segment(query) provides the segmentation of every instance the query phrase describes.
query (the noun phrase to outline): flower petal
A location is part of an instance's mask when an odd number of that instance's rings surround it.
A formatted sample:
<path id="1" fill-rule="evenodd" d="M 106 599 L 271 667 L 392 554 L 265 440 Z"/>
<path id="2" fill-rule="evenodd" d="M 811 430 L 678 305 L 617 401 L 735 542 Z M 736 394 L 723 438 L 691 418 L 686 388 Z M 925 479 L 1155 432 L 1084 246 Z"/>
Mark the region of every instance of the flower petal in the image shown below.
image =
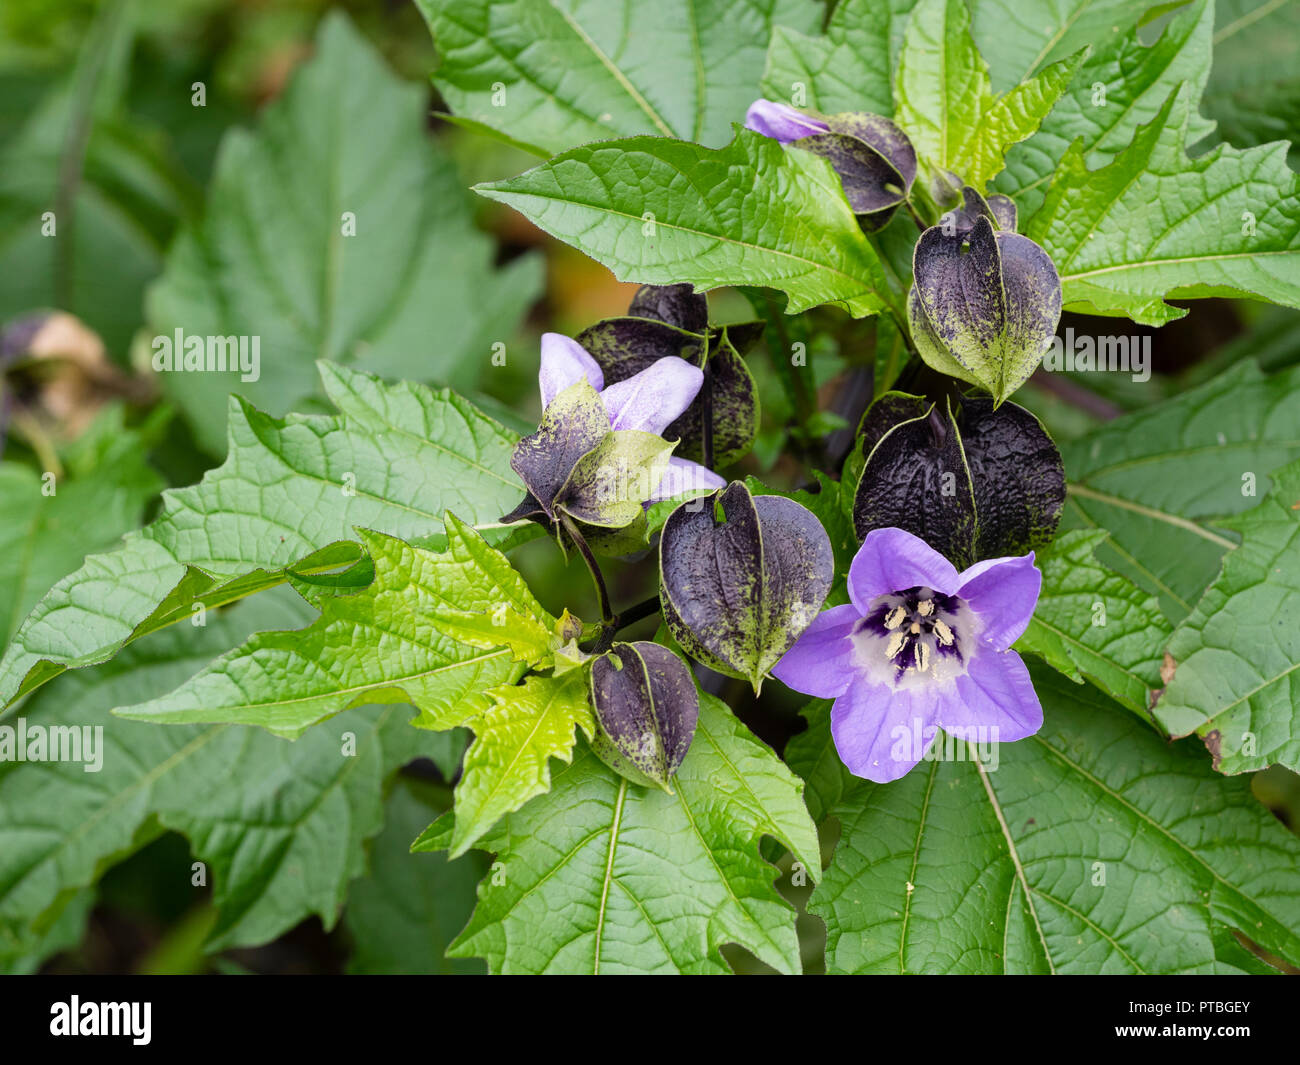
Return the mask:
<path id="1" fill-rule="evenodd" d="M 677 356 L 668 356 L 658 360 L 640 372 L 603 390 L 601 396 L 610 414 L 612 427 L 617 430 L 638 430 L 659 435 L 691 405 L 703 382 L 703 371 Z"/>
<path id="2" fill-rule="evenodd" d="M 954 695 L 940 698 L 935 719 L 945 730 L 968 729 L 980 726 L 998 729 L 991 737 L 1000 742 L 1013 742 L 1037 733 L 1043 724 L 1043 711 L 1024 662 L 1016 652 L 993 652 L 981 647 L 970 659 L 967 673 L 956 678 Z"/>
<path id="3" fill-rule="evenodd" d="M 646 500 L 647 504 L 656 502 L 694 491 L 711 491 L 726 486 L 726 480 L 706 467 L 690 460 L 674 457 L 669 457 L 667 470 L 652 494 Z"/>
<path id="4" fill-rule="evenodd" d="M 918 763 L 933 743 L 936 735 L 933 718 L 933 692 L 929 690 L 891 691 L 888 686 L 857 682 L 835 701 L 831 716 L 831 730 L 839 757 L 853 774 L 880 783 L 889 782 L 903 776 Z"/>
<path id="5" fill-rule="evenodd" d="M 1023 556 L 1005 557 L 979 562 L 962 572 L 959 577 L 961 583 L 957 594 L 966 601 L 982 622 L 981 638 L 999 651 L 1006 651 L 1025 630 L 1034 612 L 1041 588 L 1042 576 L 1034 564 L 1034 552 Z"/>
<path id="6" fill-rule="evenodd" d="M 814 119 L 787 105 L 760 98 L 750 106 L 746 115 L 745 124 L 747 128 L 785 144 L 809 136 L 826 133 L 829 128 L 826 123 Z"/>
<path id="7" fill-rule="evenodd" d="M 920 586 L 949 594 L 956 592 L 959 582 L 958 572 L 951 563 L 917 536 L 897 528 L 884 528 L 870 531 L 851 563 L 848 581 L 848 588 L 851 600 L 863 614 L 877 596 Z"/>
<path id="8" fill-rule="evenodd" d="M 603 388 L 604 378 L 601 368 L 588 352 L 572 338 L 556 333 L 544 333 L 541 338 L 539 382 L 543 409 L 548 406 L 557 394 L 565 388 L 584 378 L 598 391 Z"/>
<path id="9" fill-rule="evenodd" d="M 861 616 L 856 607 L 849 604 L 832 608 L 819 614 L 772 669 L 771 674 L 795 691 L 821 698 L 833 698 L 844 693 L 851 683 L 862 680 L 850 662 L 854 647 L 849 637 Z"/>

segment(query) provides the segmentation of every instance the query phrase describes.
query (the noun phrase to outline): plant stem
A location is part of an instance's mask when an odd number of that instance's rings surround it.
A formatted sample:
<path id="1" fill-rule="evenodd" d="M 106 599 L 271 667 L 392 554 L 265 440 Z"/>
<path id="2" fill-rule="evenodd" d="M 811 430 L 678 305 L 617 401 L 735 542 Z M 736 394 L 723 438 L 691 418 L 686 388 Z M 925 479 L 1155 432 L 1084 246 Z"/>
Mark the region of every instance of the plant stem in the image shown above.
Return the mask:
<path id="1" fill-rule="evenodd" d="M 712 471 L 714 465 L 713 416 L 713 393 L 709 354 L 707 347 L 702 371 L 704 376 L 701 389 L 703 427 L 702 434 L 703 465 Z"/>
<path id="2" fill-rule="evenodd" d="M 661 605 L 659 596 L 655 595 L 619 613 L 615 618 L 616 630 L 620 630 L 659 612 Z"/>
<path id="3" fill-rule="evenodd" d="M 892 264 L 886 255 L 879 241 L 872 235 L 865 236 L 886 275 L 886 291 L 880 294 L 897 325 L 906 345 L 910 337 L 910 325 L 905 307 L 907 294 L 903 286 L 902 279 L 894 269 Z"/>
<path id="4" fill-rule="evenodd" d="M 577 547 L 590 573 L 598 595 L 602 617 L 602 626 L 609 631 L 616 623 L 612 612 L 609 595 L 603 575 L 598 563 L 575 523 L 567 514 L 560 512 L 560 520 L 564 528 Z"/>
<path id="5" fill-rule="evenodd" d="M 784 361 L 789 358 L 791 349 L 791 340 L 786 324 L 786 317 L 783 310 L 776 306 L 776 301 L 769 295 L 767 298 L 768 320 L 777 333 L 781 350 L 777 352 L 769 346 L 769 352 L 778 375 L 782 377 L 788 376 L 791 383 L 796 410 L 796 415 L 802 425 L 806 423 L 816 411 L 816 404 L 804 378 Z"/>
<path id="6" fill-rule="evenodd" d="M 592 654 L 602 654 L 610 649 L 619 631 L 658 612 L 661 608 L 660 598 L 656 595 L 621 612 L 613 618 L 610 624 L 603 626 L 600 634 L 587 651 Z"/>

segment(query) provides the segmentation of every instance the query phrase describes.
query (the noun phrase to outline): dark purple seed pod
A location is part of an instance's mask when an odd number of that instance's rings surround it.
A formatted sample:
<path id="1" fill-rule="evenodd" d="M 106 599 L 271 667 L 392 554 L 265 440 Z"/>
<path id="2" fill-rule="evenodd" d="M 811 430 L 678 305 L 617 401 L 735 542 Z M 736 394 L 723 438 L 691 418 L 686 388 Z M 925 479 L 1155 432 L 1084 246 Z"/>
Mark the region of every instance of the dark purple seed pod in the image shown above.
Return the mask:
<path id="1" fill-rule="evenodd" d="M 698 693 L 690 669 L 672 650 L 650 641 L 614 643 L 609 651 L 593 660 L 590 679 L 592 701 L 599 731 L 592 745 L 596 754 L 615 770 L 634 783 L 671 790 L 668 783 L 685 758 L 697 726 L 699 710 Z"/>
<path id="2" fill-rule="evenodd" d="M 968 229 L 955 222 L 926 229 L 916 244 L 913 262 L 914 281 L 908 300 L 909 325 L 919 354 L 931 368 L 987 390 L 999 405 L 1027 379 L 1040 362 L 1055 333 L 1062 307 L 1061 285 L 1055 265 L 1045 250 L 1025 236 L 995 228 L 993 209 L 981 199 L 962 208 L 961 221 L 971 221 Z"/>

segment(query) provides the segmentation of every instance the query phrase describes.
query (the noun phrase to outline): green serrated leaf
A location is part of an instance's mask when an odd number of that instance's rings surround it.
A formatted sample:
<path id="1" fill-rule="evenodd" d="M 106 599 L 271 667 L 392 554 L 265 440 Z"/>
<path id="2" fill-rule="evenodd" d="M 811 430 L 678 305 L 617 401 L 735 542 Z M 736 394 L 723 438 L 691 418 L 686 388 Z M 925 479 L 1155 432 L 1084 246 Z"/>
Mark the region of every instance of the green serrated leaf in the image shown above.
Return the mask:
<path id="1" fill-rule="evenodd" d="M 888 0 L 887 4 L 865 0 L 843 0 L 835 5 L 824 35 L 813 38 L 791 27 L 777 27 L 773 32 L 763 78 L 764 95 L 774 100 L 791 102 L 827 114 L 849 111 L 866 111 L 887 116 L 893 114 L 893 75 L 907 17 L 916 0 Z"/>
<path id="2" fill-rule="evenodd" d="M 1174 634 L 1168 649 L 1177 671 L 1155 706 L 1156 720 L 1172 734 L 1180 736 L 1195 732 L 1204 739 L 1213 757 L 1214 768 L 1230 774 L 1259 770 L 1277 762 L 1300 771 L 1300 720 L 1295 709 L 1300 702 L 1300 556 L 1300 461 L 1274 472 L 1271 492 L 1254 509 L 1219 523 L 1241 534 L 1241 543 L 1224 556 L 1222 572 Z"/>
<path id="3" fill-rule="evenodd" d="M 1122 0 L 1106 5 L 1077 5 L 1083 22 L 1097 15 L 1106 19 L 1086 41 L 1093 47 L 1071 83 L 1033 137 L 1013 148 L 1007 155 L 1007 167 L 996 183 L 999 191 L 1015 196 L 1022 217 L 1030 217 L 1040 206 L 1047 187 L 1072 143 L 1079 141 L 1088 166 L 1099 168 L 1128 146 L 1141 126 L 1153 121 L 1177 86 L 1187 82 L 1198 97 L 1209 73 L 1214 6 L 1209 0 L 1195 0 L 1175 13 L 1154 42 L 1144 42 L 1139 35 L 1142 14 L 1151 6 L 1149 0 Z M 1025 33 L 1001 34 L 999 46 L 1020 59 Z M 1188 139 L 1195 139 L 1210 131 L 1214 125 L 1195 114 L 1189 116 Z M 996 80 L 999 65 L 987 53 Z"/>
<path id="4" fill-rule="evenodd" d="M 889 116 L 894 114 L 893 79 L 910 13 L 918 0 L 842 0 L 835 4 L 823 36 L 812 37 L 779 26 L 773 33 L 763 83 L 765 96 L 826 113 L 862 109 Z M 1104 46 L 1120 25 L 1133 24 L 1152 7 L 1151 0 L 969 0 L 971 35 L 988 66 L 993 90 L 1005 93 L 1049 65 L 1088 47 Z"/>
<path id="5" fill-rule="evenodd" d="M 1152 0 L 971 0 L 972 33 L 983 57 L 989 67 L 994 89 L 1005 92 L 1046 66 L 1088 47 L 1103 48 L 1109 39 L 1125 32 L 1126 28 L 1144 22 L 1148 12 L 1154 13 Z"/>
<path id="6" fill-rule="evenodd" d="M 0 322 L 39 308 L 57 307 L 76 315 L 103 337 L 110 352 L 124 352 L 140 323 L 140 304 L 145 285 L 157 274 L 177 224 L 193 210 L 199 193 L 172 151 L 164 130 L 151 117 L 128 109 L 128 92 L 135 35 L 135 4 L 100 4 L 72 65 L 45 74 L 50 90 L 33 108 L 10 100 L 21 126 L 0 150 L 0 277 Z"/>
<path id="7" fill-rule="evenodd" d="M 1004 153 L 1011 145 L 1028 137 L 1036 130 L 1072 78 L 1083 57 L 1078 55 L 1059 61 L 1000 97 L 993 96 L 988 68 L 970 33 L 970 17 L 964 0 L 922 0 L 913 11 L 904 36 L 895 85 L 897 119 L 914 144 L 923 172 L 931 177 L 945 170 L 955 171 L 967 183 L 982 191 L 985 183 L 1002 169 Z"/>
<path id="8" fill-rule="evenodd" d="M 0 663 L 0 697 L 9 702 L 66 670 L 105 661 L 127 642 L 158 623 L 189 617 L 195 602 L 213 606 L 286 579 L 286 568 L 337 540 L 353 538 L 356 525 L 438 545 L 444 508 L 450 508 L 497 541 L 520 533 L 502 528 L 496 519 L 517 500 L 521 485 L 508 464 L 516 436 L 453 393 L 409 384 L 388 385 L 368 375 L 322 363 L 321 375 L 340 415 L 271 417 L 232 399 L 229 457 L 197 486 L 165 493 L 160 517 L 113 552 L 88 558 L 82 568 L 58 582 L 23 622 Z"/>
<path id="9" fill-rule="evenodd" d="M 264 732 L 227 726 L 162 728 L 122 721 L 109 715 L 109 706 L 148 698 L 177 684 L 220 649 L 258 627 L 292 624 L 305 618 L 305 606 L 286 592 L 238 606 L 199 628 L 180 626 L 149 638 L 100 668 L 66 676 L 28 701 L 21 712 L 28 729 L 58 725 L 103 730 L 96 745 L 101 770 L 87 773 L 83 762 L 0 762 L 0 939 L 53 927 L 76 892 L 93 882 L 103 869 L 148 843 L 165 829 L 188 836 L 196 859 L 206 863 L 218 915 L 209 948 L 262 944 L 315 913 L 328 928 L 334 923 L 350 880 L 364 871 L 364 842 L 382 825 L 382 781 L 393 769 L 422 754 L 443 758 L 444 739 L 410 729 L 397 709 L 357 708 L 297 744 L 287 744 Z M 193 874 L 188 859 L 173 875 L 188 885 Z"/>
<path id="10" fill-rule="evenodd" d="M 777 872 L 760 854 L 760 837 L 770 836 L 788 849 L 810 877 L 820 870 L 816 834 L 802 801 L 800 782 L 714 697 L 701 694 L 699 724 L 690 751 L 673 780 L 674 794 L 627 783 L 583 745 L 554 777 L 550 793 L 512 814 L 480 843 L 498 855 L 493 874 L 480 884 L 478 908 L 450 952 L 455 956 L 484 956 L 493 972 L 726 973 L 719 946 L 735 942 L 781 972 L 798 973 L 800 965 L 793 910 L 772 887 Z M 447 817 L 434 824 L 413 849 L 445 849 L 452 831 Z"/>
<path id="11" fill-rule="evenodd" d="M 509 204 L 540 227 L 609 267 L 619 279 L 662 285 L 689 283 L 702 291 L 725 285 L 755 285 L 779 289 L 789 295 L 788 314 L 827 302 L 841 304 L 856 316 L 879 312 L 886 286 L 879 261 L 860 231 L 830 164 L 811 153 L 786 149 L 775 141 L 743 129 L 729 145 L 715 150 L 653 136 L 583 145 L 513 179 L 475 187 L 485 196 Z"/>
<path id="12" fill-rule="evenodd" d="M 461 853 L 500 817 L 547 787 L 549 757 L 565 757 L 573 746 L 575 725 L 594 733 L 583 671 L 573 670 L 556 679 L 533 677 L 514 687 L 523 672 L 514 639 L 483 639 L 473 646 L 449 637 L 442 621 L 449 612 L 492 617 L 500 608 L 536 623 L 549 646 L 555 622 L 538 604 L 518 574 L 465 525 L 448 516 L 449 549 L 437 554 L 377 533 L 358 533 L 375 569 L 372 584 L 351 594 L 318 599 L 321 616 L 305 629 L 257 633 L 166 695 L 113 711 L 121 717 L 159 722 L 252 724 L 290 739 L 345 709 L 363 703 L 410 703 L 420 712 L 413 724 L 438 731 L 465 726 L 475 731 L 455 797 L 460 817 L 455 853 Z"/>
<path id="13" fill-rule="evenodd" d="M 456 819 L 450 845 L 451 857 L 459 857 L 503 817 L 551 788 L 550 758 L 570 761 L 579 728 L 590 738 L 595 735 L 595 723 L 589 703 L 586 670 L 571 670 L 558 677 L 530 676 L 520 685 L 502 685 L 486 691 L 491 706 L 471 723 L 476 737 L 466 753 L 463 775 L 455 794 Z"/>
<path id="14" fill-rule="evenodd" d="M 370 845 L 370 874 L 352 885 L 342 920 L 355 945 L 347 967 L 350 974 L 478 974 L 486 969 L 480 961 L 445 958 L 446 948 L 473 911 L 476 883 L 487 870 L 480 856 L 474 854 L 452 864 L 441 854 L 410 855 L 411 840 L 447 805 L 446 792 L 409 778 L 399 777 L 386 803 L 384 828 Z"/>
<path id="15" fill-rule="evenodd" d="M 147 310 L 150 326 L 173 347 L 177 328 L 186 337 L 258 338 L 260 357 L 257 373 L 163 372 L 160 380 L 189 416 L 201 444 L 218 455 L 224 447 L 227 391 L 235 391 L 270 414 L 283 414 L 319 391 L 314 362 L 323 358 L 394 377 L 423 379 L 463 389 L 474 386 L 496 340 L 507 341 L 543 285 L 541 260 L 528 255 L 499 270 L 493 266 L 494 244 L 473 225 L 472 206 L 454 161 L 425 134 L 426 92 L 390 74 L 374 49 L 339 12 L 323 20 L 312 59 L 300 67 L 286 89 L 263 113 L 255 133 L 233 129 L 222 142 L 204 216 L 182 231 L 169 255 L 164 275 L 149 291 Z"/>
<path id="16" fill-rule="evenodd" d="M 114 711 L 125 718 L 173 723 L 213 722 L 257 725 L 283 737 L 296 738 L 311 726 L 350 707 L 365 703 L 412 703 L 420 712 L 417 725 L 439 731 L 472 723 L 490 704 L 485 689 L 518 680 L 524 668 L 504 644 L 490 650 L 461 644 L 441 631 L 436 619 L 445 608 L 490 614 L 502 604 L 524 615 L 540 609 L 513 570 L 498 580 L 499 567 L 485 569 L 466 559 L 468 532 L 462 527 L 451 532 L 459 546 L 437 554 L 378 533 L 359 531 L 361 542 L 374 565 L 374 581 L 354 594 L 319 599 L 320 617 L 305 629 L 259 633 L 225 654 L 168 695 Z"/>
<path id="17" fill-rule="evenodd" d="M 822 15 L 818 5 L 807 0 L 669 0 L 650 6 L 630 0 L 603 0 L 599 4 L 564 0 L 417 0 L 440 54 L 434 81 L 454 112 L 545 157 L 589 141 L 641 134 L 665 136 L 711 145 L 722 144 L 758 94 L 758 83 L 771 30 L 778 24 L 812 32 Z"/>
<path id="18" fill-rule="evenodd" d="M 1300 126 L 1300 75 L 1293 60 L 1295 42 L 1300 31 L 1300 9 L 1285 0 L 1217 0 L 1214 6 L 1214 58 L 1203 106 L 1207 116 L 1218 123 L 1218 136 L 1238 146 L 1250 146 L 1288 138 L 1293 139 Z M 1296 147 L 1292 147 L 1292 163 L 1296 163 Z"/>
<path id="19" fill-rule="evenodd" d="M 473 589 L 485 585 L 495 587 L 502 597 L 487 609 L 476 611 L 464 608 L 471 600 L 457 601 L 453 592 L 443 597 L 456 605 L 439 605 L 432 616 L 436 628 L 460 643 L 483 649 L 508 647 L 516 661 L 535 667 L 561 644 L 559 622 L 541 607 L 522 577 L 501 553 L 491 547 L 470 527 L 448 512 L 446 526 L 449 553 L 474 577 L 461 583 L 461 591 L 473 596 Z"/>
<path id="20" fill-rule="evenodd" d="M 1193 745 L 1172 746 L 1091 688 L 1075 685 L 1048 670 L 1036 669 L 1033 676 L 1047 718 L 1041 733 L 1026 740 L 980 752 L 984 761 L 972 761 L 959 743 L 952 760 L 923 762 L 903 780 L 880 786 L 847 775 L 832 783 L 814 757 L 831 745 L 827 713 L 815 711 L 812 733 L 791 751 L 799 770 L 817 774 L 822 800 L 841 827 L 835 856 L 809 906 L 826 921 L 828 971 L 863 973 L 1222 973 L 1263 968 L 1242 950 L 1229 950 L 1232 929 L 1282 959 L 1300 960 L 1300 893 L 1294 882 L 1300 844 L 1256 801 L 1246 780 L 1227 782 L 1213 774 Z"/>
<path id="21" fill-rule="evenodd" d="M 1102 530 L 1078 530 L 1064 534 L 1038 561 L 1044 579 L 1034 617 L 1014 649 L 1039 654 L 1049 665 L 1082 684 L 1085 678 L 1148 722 L 1153 693 L 1163 685 L 1160 675 L 1163 652 L 1172 630 L 1153 597 L 1097 561 L 1093 551 L 1108 538 Z"/>
<path id="22" fill-rule="evenodd" d="M 1266 493 L 1270 471 L 1300 456 L 1300 368 L 1266 377 L 1252 362 L 1243 362 L 1212 380 L 1173 399 L 1114 420 L 1083 437 L 1062 445 L 1070 491 L 1063 517 L 1063 528 L 1104 528 L 1111 536 L 1097 548 L 1097 559 L 1158 598 L 1165 615 L 1175 623 L 1191 611 L 1202 590 L 1216 577 L 1223 554 L 1235 541 L 1216 529 L 1225 527 L 1220 519 L 1248 509 L 1256 500 L 1247 490 Z"/>
<path id="23" fill-rule="evenodd" d="M 120 414 L 112 418 L 114 442 L 92 462 L 48 483 L 28 466 L 13 461 L 0 464 L 0 616 L 0 643 L 7 644 L 32 606 L 62 577 L 79 566 L 86 555 L 111 548 L 122 536 L 137 527 L 145 505 L 162 487 L 161 479 L 147 463 L 140 435 L 122 428 Z"/>
<path id="24" fill-rule="evenodd" d="M 1195 106 L 1186 88 L 1172 92 L 1155 118 L 1139 129 L 1132 143 L 1109 164 L 1096 172 L 1088 169 L 1081 141 L 1070 146 L 1040 206 L 1023 230 L 1046 249 L 1057 264 L 1066 309 L 1131 318 L 1143 324 L 1158 325 L 1187 313 L 1164 302 L 1168 298 L 1243 296 L 1300 307 L 1300 177 L 1287 166 L 1285 146 L 1278 144 L 1240 151 L 1223 145 L 1192 161 L 1185 152 Z"/>

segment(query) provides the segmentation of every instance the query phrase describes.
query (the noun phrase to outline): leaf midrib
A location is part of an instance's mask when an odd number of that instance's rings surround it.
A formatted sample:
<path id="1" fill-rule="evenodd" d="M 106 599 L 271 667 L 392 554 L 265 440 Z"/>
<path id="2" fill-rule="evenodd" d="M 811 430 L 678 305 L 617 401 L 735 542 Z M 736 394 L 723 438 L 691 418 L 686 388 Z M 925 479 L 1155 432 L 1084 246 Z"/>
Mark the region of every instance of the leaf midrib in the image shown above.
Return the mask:
<path id="1" fill-rule="evenodd" d="M 656 218 L 654 226 L 704 238 L 723 244 L 788 259 L 812 270 L 829 272 L 853 283 L 860 291 L 876 296 L 869 279 L 848 272 L 837 266 L 780 249 L 664 221 Z M 615 216 L 640 223 L 644 221 L 642 217 L 612 207 L 531 191 L 498 190 L 485 185 L 480 191 L 492 198 L 508 202 L 510 198 L 524 199 L 531 198 Z M 679 168 L 658 157 L 653 157 L 684 177 L 688 177 Z"/>
<path id="2" fill-rule="evenodd" d="M 614 78 L 617 83 L 660 131 L 666 137 L 676 137 L 676 133 L 660 115 L 616 64 L 605 53 L 586 32 L 576 20 L 553 0 L 549 0 L 550 5 L 569 27 L 574 34 L 598 60 Z"/>
<path id="3" fill-rule="evenodd" d="M 1008 853 L 1014 867 L 1016 877 L 1025 894 L 1028 907 L 1044 951 L 1044 955 L 1052 975 L 1056 975 L 1056 968 L 1033 900 L 1034 892 L 1030 886 L 1014 840 L 1000 803 L 997 798 L 983 763 L 973 748 L 969 748 L 972 759 L 1008 848 Z M 1007 930 L 1004 926 L 1004 939 Z M 1011 910 L 1008 905 L 1008 917 Z"/>
<path id="4" fill-rule="evenodd" d="M 613 869 L 628 781 L 620 776 L 620 784 L 610 831 L 610 835 L 605 872 L 602 884 L 598 914 L 594 937 L 594 952 L 593 975 L 599 975 L 603 929 L 609 890 L 613 877 Z M 629 891 L 629 895 L 640 908 L 639 903 Z M 650 926 L 655 927 L 651 920 Z"/>

